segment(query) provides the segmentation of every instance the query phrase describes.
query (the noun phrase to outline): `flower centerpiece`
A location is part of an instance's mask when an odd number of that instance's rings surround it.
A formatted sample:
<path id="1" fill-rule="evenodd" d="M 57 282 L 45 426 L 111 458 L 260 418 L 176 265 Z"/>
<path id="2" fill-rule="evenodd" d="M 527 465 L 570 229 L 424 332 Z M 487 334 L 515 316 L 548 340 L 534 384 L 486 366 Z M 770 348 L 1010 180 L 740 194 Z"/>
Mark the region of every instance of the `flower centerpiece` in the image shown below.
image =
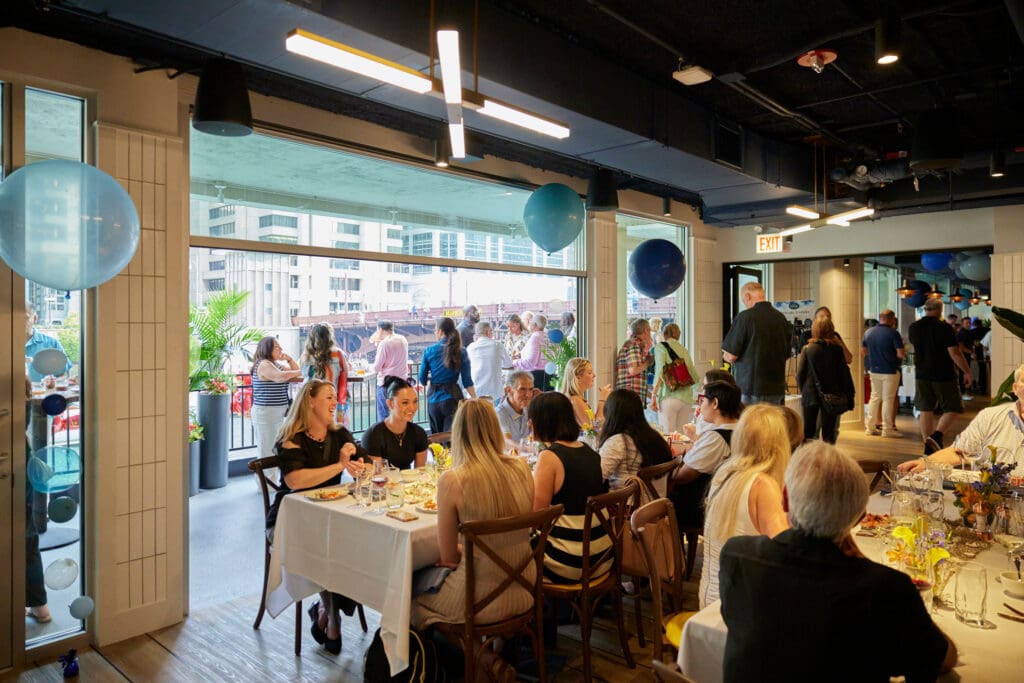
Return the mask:
<path id="1" fill-rule="evenodd" d="M 436 443 L 432 443 L 428 447 L 433 455 L 436 468 L 440 471 L 447 470 L 451 464 L 451 458 L 450 449 Z"/>
<path id="2" fill-rule="evenodd" d="M 919 514 L 911 526 L 896 526 L 891 533 L 894 543 L 886 553 L 886 557 L 890 564 L 909 575 L 916 587 L 921 591 L 926 604 L 930 605 L 933 597 L 940 598 L 951 575 L 949 561 L 951 556 L 946 547 L 945 531 L 941 530 L 930 530 L 927 518 Z"/>
<path id="3" fill-rule="evenodd" d="M 965 526 L 984 531 L 988 529 L 994 518 L 996 506 L 1001 502 L 1003 493 L 1009 488 L 1009 474 L 1015 467 L 1015 463 L 996 463 L 998 448 L 994 445 L 988 445 L 990 456 L 987 462 L 982 463 L 978 481 L 959 483 L 955 485 L 955 497 L 954 505 L 959 508 Z"/>

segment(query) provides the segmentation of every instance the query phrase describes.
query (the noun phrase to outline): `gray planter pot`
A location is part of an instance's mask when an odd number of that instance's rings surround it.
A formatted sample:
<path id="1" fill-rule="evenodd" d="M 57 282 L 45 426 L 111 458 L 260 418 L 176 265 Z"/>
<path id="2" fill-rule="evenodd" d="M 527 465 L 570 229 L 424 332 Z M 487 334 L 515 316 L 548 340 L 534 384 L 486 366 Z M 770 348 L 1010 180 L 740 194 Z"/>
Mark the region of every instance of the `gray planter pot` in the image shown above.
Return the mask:
<path id="1" fill-rule="evenodd" d="M 228 471 L 228 452 L 229 446 L 231 393 L 215 395 L 200 393 L 198 404 L 198 418 L 204 429 L 204 439 L 200 442 L 199 485 L 205 489 L 219 488 L 227 485 Z"/>
<path id="2" fill-rule="evenodd" d="M 189 443 L 189 497 L 194 496 L 199 492 L 200 486 L 200 452 L 202 440 Z"/>

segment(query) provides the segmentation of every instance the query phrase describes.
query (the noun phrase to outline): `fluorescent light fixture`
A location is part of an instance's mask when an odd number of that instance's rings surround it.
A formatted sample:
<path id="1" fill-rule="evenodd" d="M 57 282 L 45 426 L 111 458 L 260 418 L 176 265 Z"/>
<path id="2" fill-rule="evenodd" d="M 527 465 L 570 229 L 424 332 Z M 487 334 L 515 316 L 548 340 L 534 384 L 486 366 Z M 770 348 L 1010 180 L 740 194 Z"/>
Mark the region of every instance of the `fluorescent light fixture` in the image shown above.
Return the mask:
<path id="1" fill-rule="evenodd" d="M 827 223 L 828 224 L 834 225 L 842 227 L 849 227 L 850 223 L 844 220 L 834 219 L 836 220 L 828 220 Z"/>
<path id="2" fill-rule="evenodd" d="M 569 138 L 570 129 L 563 124 L 525 111 L 486 96 L 480 95 L 480 102 L 475 102 L 467 98 L 465 104 L 472 106 L 480 113 L 546 135 L 559 139 Z"/>
<path id="3" fill-rule="evenodd" d="M 382 81 L 413 92 L 422 94 L 433 90 L 433 81 L 418 71 L 300 29 L 294 29 L 287 35 L 286 48 L 289 52 L 307 57 L 339 68 Z"/>
<path id="4" fill-rule="evenodd" d="M 459 32 L 455 30 L 437 30 L 437 42 L 444 98 L 445 102 L 450 104 L 462 102 L 461 70 L 459 48 Z"/>
<path id="5" fill-rule="evenodd" d="M 873 215 L 875 209 L 868 207 L 864 207 L 845 212 L 829 217 L 826 222 L 832 225 L 840 225 L 855 220 Z"/>
<path id="6" fill-rule="evenodd" d="M 777 234 L 784 237 L 802 233 L 807 232 L 813 230 L 812 226 L 807 224 L 787 229 L 782 231 Z"/>
<path id="7" fill-rule="evenodd" d="M 463 159 L 467 156 L 466 147 L 464 125 L 461 123 L 449 123 L 449 129 L 451 148 L 451 158 L 459 159 Z"/>
<path id="8" fill-rule="evenodd" d="M 817 220 L 820 216 L 817 212 L 798 205 L 791 205 L 786 208 L 786 214 L 797 216 L 811 220 Z"/>
<path id="9" fill-rule="evenodd" d="M 684 85 L 689 86 L 697 85 L 711 80 L 715 76 L 712 72 L 700 66 L 694 65 L 682 66 L 672 74 L 673 78 Z"/>

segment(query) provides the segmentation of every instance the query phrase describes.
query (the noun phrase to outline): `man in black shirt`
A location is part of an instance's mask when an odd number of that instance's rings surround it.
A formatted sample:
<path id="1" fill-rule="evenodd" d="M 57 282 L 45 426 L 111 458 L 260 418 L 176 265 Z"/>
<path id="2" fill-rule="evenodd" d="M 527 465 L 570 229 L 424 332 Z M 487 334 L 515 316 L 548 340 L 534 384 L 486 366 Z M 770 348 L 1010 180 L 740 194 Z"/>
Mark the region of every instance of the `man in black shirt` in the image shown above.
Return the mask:
<path id="1" fill-rule="evenodd" d="M 468 305 L 464 307 L 464 317 L 457 327 L 459 333 L 461 338 L 463 349 L 467 348 L 474 340 L 474 334 L 475 326 L 480 320 L 480 313 L 475 305 Z"/>
<path id="2" fill-rule="evenodd" d="M 915 407 L 919 412 L 919 423 L 926 456 L 944 447 L 943 435 L 963 411 L 962 397 L 956 374 L 955 367 L 962 371 L 965 383 L 970 384 L 973 378 L 957 342 L 952 328 L 942 320 L 942 300 L 930 299 L 924 303 L 925 316 L 909 326 L 909 339 L 914 349 L 915 371 Z M 942 414 L 936 422 L 935 409 L 941 409 Z"/>
<path id="3" fill-rule="evenodd" d="M 760 283 L 750 281 L 741 288 L 741 298 L 746 309 L 736 316 L 722 344 L 723 358 L 733 366 L 732 371 L 742 392 L 742 400 L 747 405 L 759 403 L 783 404 L 786 391 L 785 365 L 790 352 L 790 326 L 784 315 L 776 310 L 766 299 L 765 291 Z"/>
<path id="4" fill-rule="evenodd" d="M 892 676 L 905 676 L 907 683 L 932 682 L 956 663 L 957 648 L 933 622 L 909 576 L 863 557 L 851 536 L 851 529 L 865 512 L 869 487 L 857 462 L 820 440 L 803 447 L 794 454 L 786 472 L 784 502 L 792 528 L 773 538 L 762 536 L 739 536 L 728 540 L 722 549 L 719 574 L 723 617 L 728 630 L 723 669 L 725 683 L 789 681 L 888 682 Z M 871 648 L 871 653 L 858 653 L 850 648 L 863 641 L 867 633 L 873 642 L 900 645 Z"/>

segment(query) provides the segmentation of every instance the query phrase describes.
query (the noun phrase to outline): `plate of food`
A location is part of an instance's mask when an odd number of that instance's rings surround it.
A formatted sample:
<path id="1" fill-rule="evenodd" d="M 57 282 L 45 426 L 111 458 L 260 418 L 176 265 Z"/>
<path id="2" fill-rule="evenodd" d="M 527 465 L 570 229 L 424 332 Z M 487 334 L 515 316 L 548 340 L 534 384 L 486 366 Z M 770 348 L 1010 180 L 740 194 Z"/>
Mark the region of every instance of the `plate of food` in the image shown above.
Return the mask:
<path id="1" fill-rule="evenodd" d="M 304 493 L 305 497 L 313 501 L 322 502 L 330 501 L 339 499 L 347 495 L 348 491 L 343 488 L 324 488 Z"/>
<path id="2" fill-rule="evenodd" d="M 856 533 L 867 536 L 874 536 L 878 530 L 883 529 L 889 524 L 889 515 L 885 514 L 877 515 L 869 513 L 865 513 L 859 523 Z"/>
<path id="3" fill-rule="evenodd" d="M 428 514 L 437 514 L 438 511 L 437 502 L 431 499 L 428 499 L 415 506 L 415 509 L 420 512 Z"/>
<path id="4" fill-rule="evenodd" d="M 405 499 L 406 503 L 417 505 L 427 500 L 433 500 L 436 495 L 436 486 L 427 482 L 409 483 L 405 484 Z"/>

